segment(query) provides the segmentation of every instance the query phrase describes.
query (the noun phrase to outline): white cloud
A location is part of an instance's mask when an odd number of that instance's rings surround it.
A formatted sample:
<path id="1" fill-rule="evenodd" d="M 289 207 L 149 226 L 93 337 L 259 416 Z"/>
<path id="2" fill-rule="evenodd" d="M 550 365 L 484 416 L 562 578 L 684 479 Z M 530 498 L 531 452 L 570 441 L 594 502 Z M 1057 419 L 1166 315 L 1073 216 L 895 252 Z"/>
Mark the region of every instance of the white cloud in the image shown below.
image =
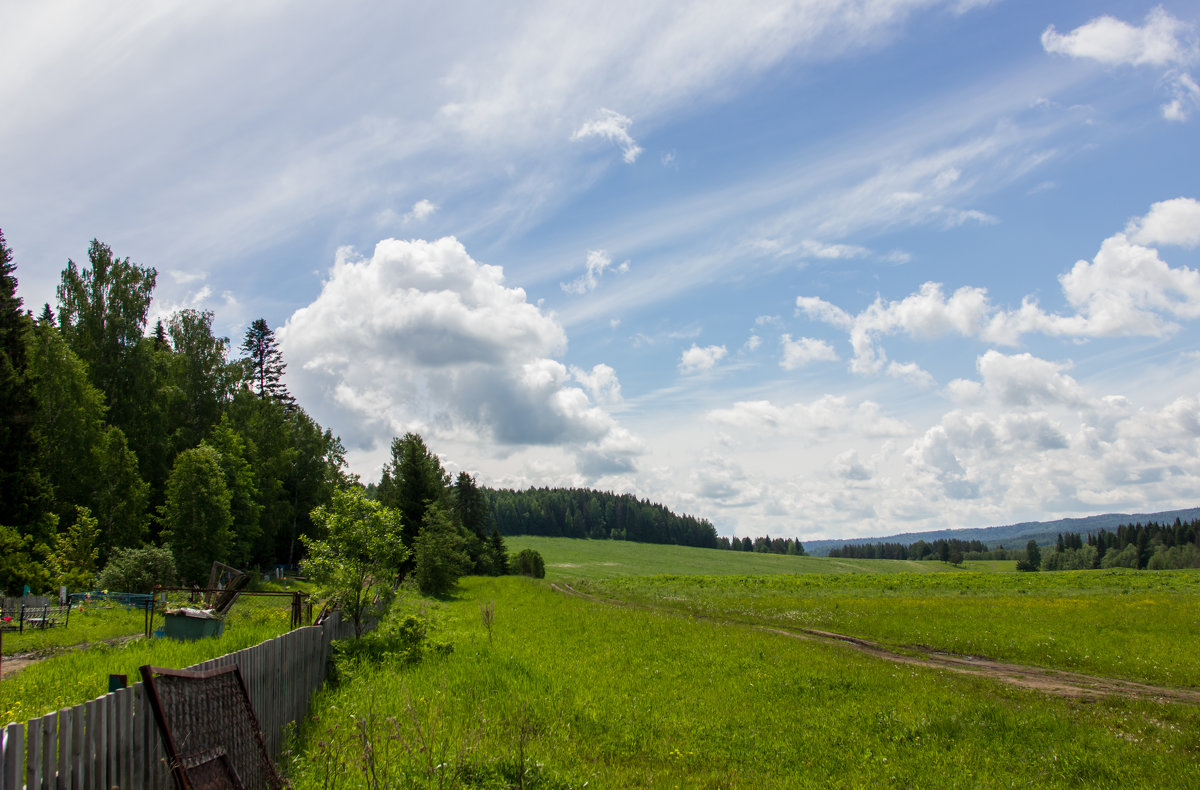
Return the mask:
<path id="1" fill-rule="evenodd" d="M 1085 404 L 1085 398 L 1081 388 L 1073 378 L 1063 373 L 1069 366 L 1040 359 L 1028 353 L 1006 355 L 990 349 L 977 360 L 977 367 L 983 380 L 984 389 L 1006 406 L 1026 406 L 1056 404 L 1072 406 L 1081 406 Z"/>
<path id="2" fill-rule="evenodd" d="M 752 245 L 762 252 L 777 258 L 792 257 L 814 258 L 822 260 L 844 260 L 865 258 L 872 254 L 870 249 L 855 245 L 822 242 L 811 239 L 804 239 L 792 245 L 776 239 L 760 239 Z"/>
<path id="3" fill-rule="evenodd" d="M 759 335 L 752 333 L 745 343 L 743 349 L 747 352 L 751 352 L 760 347 L 763 341 Z"/>
<path id="4" fill-rule="evenodd" d="M 981 383 L 965 379 L 954 379 L 948 383 L 945 389 L 946 396 L 956 403 L 965 405 L 977 402 L 983 397 L 983 388 Z"/>
<path id="5" fill-rule="evenodd" d="M 887 374 L 891 377 L 905 380 L 923 388 L 932 388 L 936 383 L 932 375 L 915 363 L 898 363 L 893 361 L 888 365 Z"/>
<path id="6" fill-rule="evenodd" d="M 1200 316 L 1200 272 L 1186 267 L 1172 268 L 1160 258 L 1154 249 L 1134 244 L 1122 233 L 1105 240 L 1092 262 L 1080 261 L 1059 278 L 1065 297 L 1078 314 L 1060 322 L 1064 334 L 1100 336 L 1127 335 L 1162 335 L 1175 327 L 1165 318 L 1170 317 L 1192 319 Z"/>
<path id="7" fill-rule="evenodd" d="M 605 251 L 601 250 L 590 251 L 587 255 L 585 272 L 577 279 L 569 283 L 560 283 L 560 287 L 567 293 L 581 295 L 593 291 L 597 286 L 600 278 L 612 265 L 611 259 Z M 630 265 L 628 260 L 613 269 L 619 273 L 625 273 L 629 271 Z"/>
<path id="8" fill-rule="evenodd" d="M 797 311 L 811 318 L 848 331 L 855 356 L 851 367 L 855 372 L 876 373 L 884 369 L 888 358 L 879 344 L 879 337 L 897 333 L 904 333 L 914 337 L 930 338 L 952 333 L 970 337 L 979 333 L 990 310 L 985 289 L 965 287 L 959 289 L 947 300 L 940 283 L 924 283 L 919 292 L 898 301 L 886 302 L 880 297 L 862 313 L 852 316 L 834 305 L 814 297 L 800 297 L 796 299 Z"/>
<path id="9" fill-rule="evenodd" d="M 682 353 L 679 363 L 679 370 L 684 374 L 696 373 L 710 370 L 722 359 L 727 355 L 727 349 L 723 346 L 714 346 L 700 347 L 695 343 Z"/>
<path id="10" fill-rule="evenodd" d="M 1167 120 L 1177 122 L 1183 122 L 1187 120 L 1190 112 L 1200 106 L 1200 85 L 1187 73 L 1181 72 L 1167 75 L 1168 86 L 1173 96 L 1172 100 L 1161 106 L 1162 116 Z"/>
<path id="11" fill-rule="evenodd" d="M 523 289 L 506 287 L 501 267 L 476 263 L 455 238 L 433 241 L 380 241 L 370 259 L 357 259 L 350 250 L 342 249 L 319 295 L 311 304 L 296 311 L 277 335 L 289 365 L 289 385 L 298 398 L 339 427 L 350 448 L 375 448 L 405 430 L 418 430 L 431 436 L 470 437 L 498 448 L 555 445 L 575 453 L 581 472 L 605 466 L 628 467 L 637 451 L 637 442 L 581 389 L 571 385 L 571 372 L 551 357 L 565 349 L 566 336 L 554 318 L 528 302 Z M 612 398 L 620 389 L 608 366 L 596 366 L 590 374 L 575 373 L 591 389 Z"/>
<path id="12" fill-rule="evenodd" d="M 899 333 L 920 340 L 953 334 L 1011 346 L 1027 333 L 1084 338 L 1131 336 L 1163 336 L 1179 328 L 1175 321 L 1200 318 L 1200 272 L 1187 267 L 1172 267 L 1160 258 L 1156 249 L 1134 243 L 1130 237 L 1156 243 L 1189 246 L 1200 244 L 1200 203 L 1191 198 L 1179 198 L 1154 204 L 1148 214 L 1130 222 L 1127 231 L 1107 238 L 1092 261 L 1081 260 L 1058 278 L 1065 301 L 1074 312 L 1060 314 L 1044 311 L 1032 297 L 1026 297 L 1018 309 L 1005 310 L 992 305 L 985 288 L 963 286 L 947 297 L 940 283 L 926 282 L 918 292 L 899 300 L 885 301 L 880 297 L 856 316 L 818 297 L 797 297 L 796 313 L 846 331 L 854 351 L 851 370 L 873 375 L 890 369 L 882 338 Z"/>
<path id="13" fill-rule="evenodd" d="M 583 385 L 593 400 L 601 404 L 611 405 L 620 403 L 622 399 L 620 382 L 613 368 L 602 363 L 594 366 L 590 372 L 574 366 L 570 368 L 571 375 L 578 382 Z"/>
<path id="14" fill-rule="evenodd" d="M 872 472 L 860 459 L 856 450 L 849 450 L 834 458 L 833 470 L 835 475 L 846 480 L 865 481 L 874 477 Z"/>
<path id="15" fill-rule="evenodd" d="M 1162 244 L 1194 247 L 1200 244 L 1200 201 L 1190 198 L 1182 197 L 1154 203 L 1147 215 L 1130 222 L 1125 231 L 1130 240 L 1136 243 L 1149 245 Z"/>
<path id="16" fill-rule="evenodd" d="M 609 109 L 601 109 L 597 117 L 585 123 L 571 135 L 571 141 L 577 141 L 597 137 L 607 140 L 616 144 L 622 149 L 624 162 L 633 164 L 643 150 L 627 131 L 633 120 L 623 115 Z"/>
<path id="17" fill-rule="evenodd" d="M 1052 25 L 1043 32 L 1041 39 L 1044 51 L 1093 60 L 1109 65 L 1151 66 L 1166 69 L 1163 78 L 1174 98 L 1161 108 L 1164 119 L 1185 122 L 1191 109 L 1200 106 L 1200 88 L 1190 74 L 1182 69 L 1200 59 L 1200 49 L 1197 45 L 1193 26 L 1172 16 L 1160 6 L 1148 12 L 1143 26 L 1139 27 L 1107 15 L 1094 19 L 1066 34 L 1059 34 Z"/>
<path id="18" fill-rule="evenodd" d="M 406 224 L 416 221 L 422 221 L 433 215 L 437 210 L 437 206 L 427 199 L 422 199 L 414 204 L 409 212 L 404 215 L 403 220 Z"/>
<path id="19" fill-rule="evenodd" d="M 1041 39 L 1043 47 L 1047 52 L 1091 59 L 1110 65 L 1142 65 L 1165 66 L 1189 62 L 1196 57 L 1195 45 L 1186 39 L 1190 26 L 1172 16 L 1159 6 L 1147 13 L 1144 26 L 1138 27 L 1107 15 L 1096 18 L 1066 34 L 1059 34 L 1052 24 L 1043 33 Z"/>
<path id="20" fill-rule="evenodd" d="M 786 370 L 795 370 L 816 361 L 835 361 L 839 358 L 832 346 L 823 340 L 806 337 L 797 338 L 793 340 L 789 334 L 784 334 L 781 339 L 783 350 L 779 365 Z"/>

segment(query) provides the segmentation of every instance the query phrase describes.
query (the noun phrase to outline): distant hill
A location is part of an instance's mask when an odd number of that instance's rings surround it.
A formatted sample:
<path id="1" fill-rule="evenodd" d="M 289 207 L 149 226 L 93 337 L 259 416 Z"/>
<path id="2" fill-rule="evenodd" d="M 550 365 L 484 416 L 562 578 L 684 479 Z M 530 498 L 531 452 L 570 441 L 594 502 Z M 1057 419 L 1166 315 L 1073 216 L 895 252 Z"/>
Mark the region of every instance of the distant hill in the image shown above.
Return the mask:
<path id="1" fill-rule="evenodd" d="M 980 540 L 990 548 L 1022 548 L 1031 539 L 1042 545 L 1054 543 L 1059 533 L 1075 532 L 1086 535 L 1104 529 L 1111 531 L 1124 524 L 1155 522 L 1160 523 L 1173 523 L 1177 518 L 1184 522 L 1200 519 L 1200 507 L 1145 514 L 1107 514 L 1042 522 L 1025 522 L 1004 526 L 962 529 L 949 529 L 916 533 L 905 533 L 886 536 L 848 539 L 804 541 L 805 550 L 811 555 L 826 556 L 830 549 L 850 544 L 899 543 L 907 546 L 922 540 L 929 542 L 940 539 Z"/>

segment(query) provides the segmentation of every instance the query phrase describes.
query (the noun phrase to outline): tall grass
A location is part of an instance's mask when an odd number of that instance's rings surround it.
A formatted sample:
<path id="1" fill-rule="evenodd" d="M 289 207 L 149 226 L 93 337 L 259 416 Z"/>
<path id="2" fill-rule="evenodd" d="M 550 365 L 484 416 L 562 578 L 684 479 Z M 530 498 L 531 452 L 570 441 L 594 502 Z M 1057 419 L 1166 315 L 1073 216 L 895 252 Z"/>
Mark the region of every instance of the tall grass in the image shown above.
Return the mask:
<path id="1" fill-rule="evenodd" d="M 178 641 L 170 639 L 139 639 L 119 644 L 94 644 L 85 649 L 67 650 L 33 664 L 0 681 L 0 722 L 24 721 L 51 711 L 85 702 L 108 692 L 108 674 L 125 674 L 131 684 L 139 679 L 138 668 L 145 664 L 175 668 L 181 668 L 248 647 L 279 635 L 282 630 L 273 618 L 265 621 L 243 621 L 234 628 L 228 628 L 222 636 L 192 641 Z"/>
<path id="2" fill-rule="evenodd" d="M 144 633 L 145 621 L 145 611 L 136 609 L 130 609 L 120 605 L 87 605 L 71 610 L 68 625 L 41 630 L 29 628 L 22 632 L 6 631 L 3 636 L 3 656 L 24 653 L 41 653 L 65 647 L 89 643 L 102 642 L 127 636 L 133 636 Z"/>
<path id="3" fill-rule="evenodd" d="M 465 579 L 456 598 L 431 610 L 438 634 L 453 644 L 452 652 L 429 654 L 417 665 L 383 661 L 364 665 L 352 680 L 320 694 L 287 766 L 296 787 L 727 788 L 860 787 L 1034 787 L 1111 786 L 1195 787 L 1200 781 L 1195 735 L 1200 729 L 1200 712 L 1193 707 L 1112 700 L 1083 704 L 1007 687 L 982 679 L 888 663 L 856 653 L 848 647 L 791 640 L 750 628 L 659 612 L 613 607 L 561 595 L 530 579 Z M 492 602 L 490 625 L 480 610 Z"/>
<path id="4" fill-rule="evenodd" d="M 987 573 L 866 575 L 635 577 L 580 583 L 580 587 L 617 598 L 690 613 L 782 627 L 822 629 L 902 645 L 917 645 L 958 653 L 1168 685 L 1200 687 L 1200 663 L 1195 660 L 1195 635 L 1200 632 L 1200 570 L 1146 571 L 1113 570 L 1018 574 Z"/>

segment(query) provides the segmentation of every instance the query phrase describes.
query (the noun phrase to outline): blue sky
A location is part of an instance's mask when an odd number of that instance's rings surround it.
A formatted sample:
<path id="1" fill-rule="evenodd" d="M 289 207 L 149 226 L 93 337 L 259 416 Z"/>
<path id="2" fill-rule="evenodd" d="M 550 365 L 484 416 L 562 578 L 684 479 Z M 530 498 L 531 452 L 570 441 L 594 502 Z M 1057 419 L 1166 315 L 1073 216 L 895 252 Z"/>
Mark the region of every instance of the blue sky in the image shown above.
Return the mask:
<path id="1" fill-rule="evenodd" d="M 636 1 L 595 3 L 0 3 L 0 225 L 17 258 L 22 296 L 33 310 L 50 300 L 66 259 L 84 260 L 91 237 L 159 272 L 155 316 L 184 307 L 210 309 L 235 346 L 254 317 L 278 329 L 292 390 L 317 420 L 343 437 L 355 472 L 376 480 L 392 436 L 418 430 L 448 465 L 496 486 L 573 485 L 632 492 L 712 520 L 723 535 L 846 537 L 1196 505 L 1200 481 L 1200 86 L 1200 8 L 1193 2 L 1022 2 L 1018 0 L 816 0 L 743 4 Z"/>

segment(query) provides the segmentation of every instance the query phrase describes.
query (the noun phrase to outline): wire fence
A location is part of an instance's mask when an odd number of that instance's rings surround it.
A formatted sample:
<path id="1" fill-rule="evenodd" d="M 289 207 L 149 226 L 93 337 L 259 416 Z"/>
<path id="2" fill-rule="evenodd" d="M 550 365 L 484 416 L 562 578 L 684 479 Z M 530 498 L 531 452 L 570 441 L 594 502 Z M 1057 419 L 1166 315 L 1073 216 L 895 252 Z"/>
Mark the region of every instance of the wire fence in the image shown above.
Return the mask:
<path id="1" fill-rule="evenodd" d="M 224 625 L 226 629 L 248 624 L 271 624 L 277 626 L 281 632 L 312 624 L 313 614 L 311 599 L 307 593 L 274 591 L 243 591 L 237 594 L 236 599 L 223 615 Z M 154 594 L 147 634 L 153 634 L 163 626 L 165 615 L 185 610 L 210 610 L 219 600 L 224 590 L 216 589 L 180 588 L 158 588 Z"/>

